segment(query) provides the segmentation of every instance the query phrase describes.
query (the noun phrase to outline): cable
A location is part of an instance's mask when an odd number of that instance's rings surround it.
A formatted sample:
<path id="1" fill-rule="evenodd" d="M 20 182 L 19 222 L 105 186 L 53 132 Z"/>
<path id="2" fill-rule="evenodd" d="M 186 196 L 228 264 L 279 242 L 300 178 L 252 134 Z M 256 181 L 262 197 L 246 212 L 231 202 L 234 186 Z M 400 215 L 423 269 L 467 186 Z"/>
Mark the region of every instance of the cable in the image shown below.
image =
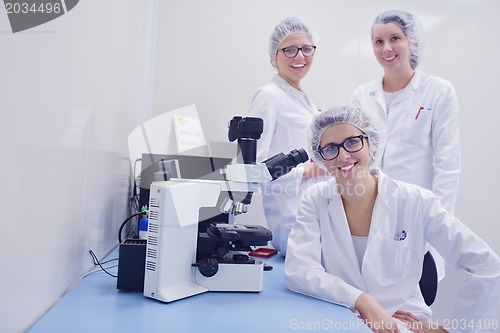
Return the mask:
<path id="1" fill-rule="evenodd" d="M 129 205 L 130 213 L 134 212 L 138 212 L 141 210 L 139 206 L 140 204 L 140 182 L 141 174 L 137 175 L 138 165 L 143 160 L 140 158 L 135 160 L 132 164 L 133 164 L 132 176 L 130 180 L 130 185 L 131 187 L 129 191 L 130 197 Z M 119 240 L 120 238 L 122 236 L 119 236 Z"/>
<path id="2" fill-rule="evenodd" d="M 132 184 L 133 188 L 132 190 L 131 205 L 133 209 L 136 208 L 135 210 L 138 211 L 140 210 L 139 205 L 141 175 L 140 172 L 137 176 L 137 168 L 138 162 L 142 164 L 142 159 L 141 158 L 137 159 L 136 159 L 133 165 L 132 178 Z"/>
<path id="3" fill-rule="evenodd" d="M 141 215 L 147 214 L 147 212 L 143 211 L 136 213 L 131 215 L 123 221 L 119 229 L 118 234 L 118 240 L 120 245 L 122 242 L 121 234 L 123 230 L 124 227 L 129 220 L 136 216 Z"/>
<path id="4" fill-rule="evenodd" d="M 96 269 L 94 269 L 84 274 L 81 278 L 82 279 L 90 275 L 91 274 L 96 273 L 102 271 L 101 267 Z M 118 267 L 118 264 L 114 264 L 116 265 L 108 266 L 107 266 L 103 268 L 107 270 L 109 269 Z"/>
<path id="5" fill-rule="evenodd" d="M 113 277 L 117 278 L 117 276 L 110 273 L 102 266 L 95 254 L 92 250 L 89 250 L 89 252 L 92 257 L 94 264 L 94 265 L 98 265 L 104 272 Z"/>
<path id="6" fill-rule="evenodd" d="M 113 259 L 109 259 L 105 261 L 101 261 L 102 266 L 104 264 L 106 264 L 112 261 L 116 261 L 120 259 L 118 258 L 111 258 Z"/>
<path id="7" fill-rule="evenodd" d="M 133 171 L 133 176 L 134 182 L 137 178 L 136 179 L 137 175 L 136 177 L 137 172 L 136 171 L 137 163 L 140 162 L 142 163 L 142 159 L 141 158 L 134 160 Z M 140 181 L 139 184 L 136 185 L 140 186 Z M 140 178 L 140 175 L 139 176 Z"/>

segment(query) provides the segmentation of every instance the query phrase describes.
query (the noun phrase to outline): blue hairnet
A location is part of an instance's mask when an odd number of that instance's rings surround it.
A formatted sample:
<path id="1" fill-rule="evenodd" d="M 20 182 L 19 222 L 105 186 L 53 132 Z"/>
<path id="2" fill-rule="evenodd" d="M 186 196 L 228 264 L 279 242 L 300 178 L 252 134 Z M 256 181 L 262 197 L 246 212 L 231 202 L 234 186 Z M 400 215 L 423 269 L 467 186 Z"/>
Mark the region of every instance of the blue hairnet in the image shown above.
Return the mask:
<path id="1" fill-rule="evenodd" d="M 407 12 L 400 10 L 390 10 L 381 13 L 375 18 L 372 27 L 372 40 L 373 38 L 373 32 L 375 25 L 383 23 L 395 23 L 399 25 L 409 40 L 410 42 L 410 64 L 413 70 L 417 67 L 421 58 L 425 39 L 423 28 L 418 18 Z"/>
<path id="2" fill-rule="evenodd" d="M 314 117 L 309 130 L 309 140 L 310 144 L 309 148 L 309 152 L 316 164 L 320 167 L 325 168 L 324 161 L 320 155 L 318 150 L 323 132 L 329 127 L 338 124 L 349 124 L 354 126 L 368 136 L 369 147 L 370 151 L 370 159 L 369 166 L 372 167 L 374 163 L 375 155 L 376 155 L 379 141 L 379 134 L 367 115 L 354 105 L 344 105 L 342 106 L 336 106 L 329 109 L 318 114 Z"/>
<path id="3" fill-rule="evenodd" d="M 281 21 L 274 29 L 270 38 L 269 45 L 269 53 L 271 64 L 276 68 L 276 56 L 279 46 L 284 39 L 290 35 L 296 33 L 304 33 L 311 41 L 314 46 L 317 41 L 317 38 L 312 30 L 308 27 L 306 23 L 300 19 L 295 17 L 288 17 Z"/>

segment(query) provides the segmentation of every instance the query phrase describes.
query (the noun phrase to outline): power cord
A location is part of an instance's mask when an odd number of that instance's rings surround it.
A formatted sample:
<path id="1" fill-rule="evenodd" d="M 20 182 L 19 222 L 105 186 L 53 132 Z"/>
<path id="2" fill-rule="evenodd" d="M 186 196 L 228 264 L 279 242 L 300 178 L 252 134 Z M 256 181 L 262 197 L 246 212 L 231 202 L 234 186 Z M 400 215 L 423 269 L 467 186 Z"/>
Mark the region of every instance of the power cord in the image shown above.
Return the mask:
<path id="1" fill-rule="evenodd" d="M 140 197 L 140 191 L 141 173 L 137 174 L 137 172 L 138 166 L 137 168 L 138 163 L 142 163 L 140 158 L 136 160 L 135 161 L 133 165 L 132 178 L 132 195 L 130 200 L 131 200 L 130 204 L 131 204 L 132 211 L 139 211 L 140 209 L 139 205 Z"/>
<path id="2" fill-rule="evenodd" d="M 118 234 L 118 240 L 120 245 L 122 242 L 121 234 L 122 234 L 123 229 L 128 221 L 134 217 L 138 216 L 139 215 L 146 215 L 147 213 L 147 211 L 142 211 L 131 215 L 123 221 L 119 229 Z"/>
<path id="3" fill-rule="evenodd" d="M 89 250 L 89 254 L 90 254 L 93 260 L 94 264 L 94 265 L 98 265 L 104 272 L 113 277 L 117 278 L 117 275 L 112 274 L 107 271 L 102 265 L 95 254 L 92 250 Z M 110 261 L 105 261 L 108 262 Z M 113 260 L 115 260 L 114 258 Z"/>

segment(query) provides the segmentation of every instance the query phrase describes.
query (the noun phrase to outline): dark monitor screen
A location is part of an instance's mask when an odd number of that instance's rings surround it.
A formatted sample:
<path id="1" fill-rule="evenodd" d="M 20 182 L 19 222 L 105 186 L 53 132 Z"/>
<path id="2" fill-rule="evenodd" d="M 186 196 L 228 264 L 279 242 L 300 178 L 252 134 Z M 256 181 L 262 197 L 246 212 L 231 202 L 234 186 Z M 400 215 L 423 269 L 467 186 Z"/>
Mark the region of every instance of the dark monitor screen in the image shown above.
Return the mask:
<path id="1" fill-rule="evenodd" d="M 182 178 L 189 179 L 225 180 L 220 172 L 225 166 L 231 163 L 232 159 L 227 157 L 217 157 L 195 156 L 182 155 L 174 154 L 170 155 L 166 154 L 142 154 L 142 163 L 140 184 L 139 207 L 149 206 L 150 185 L 155 179 L 155 175 L 160 169 L 159 163 L 163 160 L 177 160 L 180 172 Z M 221 198 L 221 202 L 217 203 L 216 207 L 204 208 L 200 209 L 200 227 L 208 226 L 212 222 L 227 223 L 228 219 L 227 214 L 221 214 L 219 206 L 223 203 Z"/>

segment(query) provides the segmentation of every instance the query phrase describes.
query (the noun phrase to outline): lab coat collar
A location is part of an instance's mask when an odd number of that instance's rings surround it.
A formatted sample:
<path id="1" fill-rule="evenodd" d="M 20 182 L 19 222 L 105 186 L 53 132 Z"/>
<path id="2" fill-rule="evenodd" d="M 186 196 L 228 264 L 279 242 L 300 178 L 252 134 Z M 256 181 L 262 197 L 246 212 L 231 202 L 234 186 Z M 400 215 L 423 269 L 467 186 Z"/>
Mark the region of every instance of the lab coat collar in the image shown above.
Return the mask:
<path id="1" fill-rule="evenodd" d="M 372 216 L 372 220 L 368 237 L 367 249 L 365 254 L 370 251 L 370 247 L 378 243 L 373 239 L 379 239 L 381 226 L 388 219 L 390 211 L 389 199 L 398 188 L 398 184 L 378 169 L 373 169 L 371 173 L 378 178 L 378 192 Z M 344 208 L 343 203 L 336 185 L 335 179 L 327 181 L 327 185 L 323 188 L 325 191 L 323 195 L 328 201 L 328 212 L 332 221 L 334 221 L 334 230 L 343 236 L 339 238 L 344 242 L 345 254 L 353 263 L 358 261 L 352 241 Z M 364 262 L 362 268 L 358 273 L 352 276 L 353 281 L 356 281 L 356 285 L 366 287 L 363 275 L 366 274 Z"/>
<path id="2" fill-rule="evenodd" d="M 328 200 L 328 213 L 331 219 L 333 232 L 338 235 L 342 235 L 337 239 L 344 244 L 342 244 L 341 248 L 345 249 L 342 255 L 348 259 L 348 262 L 357 263 L 358 261 L 352 240 L 342 200 L 334 179 L 327 181 L 328 185 L 323 188 L 324 191 L 323 196 Z M 350 277 L 355 286 L 364 290 L 366 290 L 365 282 L 361 274 L 361 270 L 356 269 Z M 359 263 L 355 266 L 359 268 Z"/>
<path id="3" fill-rule="evenodd" d="M 324 198 L 328 199 L 332 199 L 336 197 L 340 197 L 340 194 L 337 187 L 335 178 L 333 177 L 332 177 L 324 182 L 328 185 L 321 188 L 322 192 L 321 194 Z"/>
<path id="4" fill-rule="evenodd" d="M 373 80 L 371 85 L 369 85 L 368 90 L 369 94 L 373 97 L 379 106 L 384 110 L 386 109 L 386 106 L 384 94 L 382 82 L 383 82 L 383 77 L 379 79 L 374 81 Z M 413 90 L 418 90 L 423 83 L 425 78 L 425 74 L 419 70 L 415 70 L 415 73 L 413 77 L 405 90 L 394 102 L 406 99 L 407 95 Z"/>
<path id="5" fill-rule="evenodd" d="M 421 85 L 423 80 L 423 76 L 421 72 L 416 70 L 415 70 L 414 74 L 409 83 L 408 84 L 394 100 L 393 103 L 398 103 L 405 100 L 409 98 L 413 95 L 415 90 L 418 90 Z"/>
<path id="6" fill-rule="evenodd" d="M 383 96 L 383 87 L 382 83 L 383 81 L 383 77 L 379 79 L 371 82 L 373 83 L 368 86 L 368 92 L 372 95 L 379 95 Z M 424 73 L 418 70 L 415 70 L 415 73 L 413 77 L 410 81 L 409 86 L 413 89 L 419 89 L 425 77 Z"/>
<path id="7" fill-rule="evenodd" d="M 377 198 L 380 198 L 385 203 L 398 187 L 398 184 L 379 169 L 375 168 L 371 170 L 371 174 L 378 178 L 378 193 Z M 322 196 L 328 199 L 332 199 L 336 197 L 341 197 L 337 187 L 336 182 L 334 177 L 333 177 L 327 181 L 326 180 L 327 185 L 322 189 L 323 191 Z"/>
<path id="8" fill-rule="evenodd" d="M 383 223 L 388 220 L 391 208 L 390 209 L 389 200 L 390 198 L 398 188 L 398 184 L 384 173 L 378 169 L 372 169 L 372 175 L 376 176 L 378 180 L 378 191 L 375 204 L 374 206 L 369 234 L 369 239 L 375 239 L 380 237 L 379 231 Z"/>
<path id="9" fill-rule="evenodd" d="M 374 208 L 372 215 L 372 222 L 368 237 L 369 240 L 377 237 L 380 226 L 383 221 L 387 221 L 390 211 L 389 200 L 390 198 L 398 188 L 398 184 L 377 168 L 375 168 L 370 172 L 378 179 L 378 191 Z M 328 207 L 329 213 L 333 221 L 345 221 L 345 226 L 339 226 L 340 230 L 350 242 L 350 233 L 348 229 L 345 213 L 341 196 L 337 188 L 335 180 L 328 181 L 328 185 L 323 188 L 324 192 L 322 194 L 328 201 Z M 352 247 L 351 242 L 350 244 L 345 246 Z"/>
<path id="10" fill-rule="evenodd" d="M 383 113 L 386 114 L 385 109 L 386 111 L 386 104 L 384 95 L 382 82 L 383 78 L 380 79 L 372 82 L 372 83 L 369 87 L 369 94 L 373 97 L 375 101 L 379 106 L 382 111 L 383 109 Z"/>
<path id="11" fill-rule="evenodd" d="M 425 77 L 424 73 L 418 70 L 415 70 L 415 73 L 409 84 L 411 87 L 411 89 L 415 90 L 419 89 L 422 84 Z"/>
<path id="12" fill-rule="evenodd" d="M 297 93 L 304 94 L 302 87 L 300 87 L 300 90 L 297 89 L 293 87 L 284 79 L 278 74 L 275 74 L 272 79 L 272 81 L 282 89 L 285 91 L 293 93 Z"/>
<path id="13" fill-rule="evenodd" d="M 383 202 L 387 203 L 389 199 L 396 190 L 398 188 L 398 184 L 394 180 L 387 176 L 387 175 L 377 168 L 376 168 L 371 171 L 372 175 L 378 177 L 378 190 L 377 199 L 380 198 Z"/>
<path id="14" fill-rule="evenodd" d="M 309 98 L 300 86 L 300 90 L 293 87 L 284 79 L 278 74 L 275 74 L 273 77 L 272 82 L 285 92 L 289 94 L 289 96 L 293 96 L 297 101 L 303 105 L 305 109 L 309 111 L 313 116 L 317 110 L 317 109 L 313 102 Z"/>

